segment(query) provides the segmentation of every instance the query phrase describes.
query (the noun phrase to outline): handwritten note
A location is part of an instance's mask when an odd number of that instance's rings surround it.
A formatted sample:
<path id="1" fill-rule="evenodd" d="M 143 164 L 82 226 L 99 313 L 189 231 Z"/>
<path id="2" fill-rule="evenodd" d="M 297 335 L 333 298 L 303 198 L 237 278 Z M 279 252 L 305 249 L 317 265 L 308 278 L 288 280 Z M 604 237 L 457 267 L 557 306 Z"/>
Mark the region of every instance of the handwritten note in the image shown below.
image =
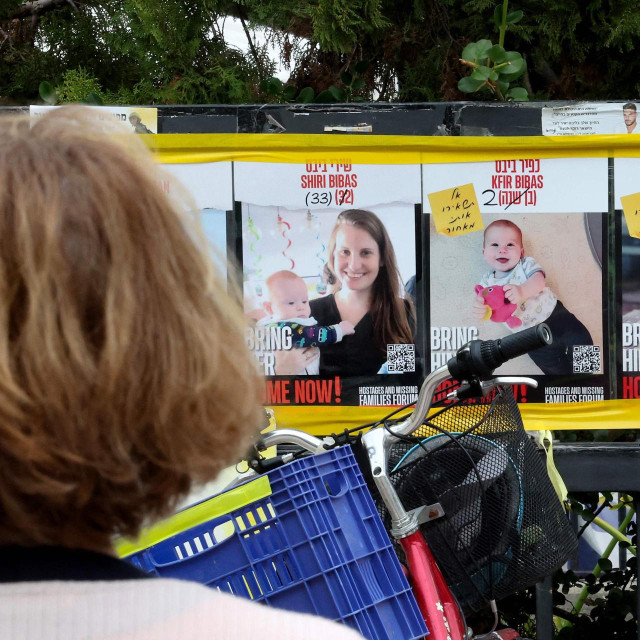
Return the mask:
<path id="1" fill-rule="evenodd" d="M 629 235 L 633 237 L 640 238 L 640 192 L 620 197 L 625 218 L 629 231 Z"/>
<path id="2" fill-rule="evenodd" d="M 457 236 L 483 229 L 483 224 L 473 183 L 464 185 L 428 194 L 430 204 L 437 232 L 444 235 Z"/>

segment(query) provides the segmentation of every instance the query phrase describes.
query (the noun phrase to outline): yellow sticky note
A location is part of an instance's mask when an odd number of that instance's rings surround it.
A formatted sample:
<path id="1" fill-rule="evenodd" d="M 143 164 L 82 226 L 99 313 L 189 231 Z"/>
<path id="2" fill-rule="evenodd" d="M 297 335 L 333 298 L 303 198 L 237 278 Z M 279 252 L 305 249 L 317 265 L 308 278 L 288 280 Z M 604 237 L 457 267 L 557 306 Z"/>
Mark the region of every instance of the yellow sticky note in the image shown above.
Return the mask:
<path id="1" fill-rule="evenodd" d="M 464 185 L 429 194 L 428 197 L 437 232 L 444 235 L 457 236 L 483 229 L 483 223 L 473 184 Z"/>
<path id="2" fill-rule="evenodd" d="M 629 235 L 633 237 L 640 238 L 640 192 L 620 197 L 625 218 L 629 231 Z"/>

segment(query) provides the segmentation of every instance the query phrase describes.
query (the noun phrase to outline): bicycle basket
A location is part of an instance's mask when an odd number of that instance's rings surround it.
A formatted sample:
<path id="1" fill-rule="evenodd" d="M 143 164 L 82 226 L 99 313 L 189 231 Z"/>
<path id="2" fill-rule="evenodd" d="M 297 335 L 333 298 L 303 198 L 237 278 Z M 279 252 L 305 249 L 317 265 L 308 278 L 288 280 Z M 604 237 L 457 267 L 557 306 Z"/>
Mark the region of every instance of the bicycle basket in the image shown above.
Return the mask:
<path id="1" fill-rule="evenodd" d="M 445 517 L 421 525 L 421 530 L 454 594 L 465 611 L 476 611 L 486 606 L 488 600 L 502 598 L 518 590 L 532 585 L 561 566 L 576 548 L 577 541 L 550 481 L 539 453 L 524 431 L 518 408 L 510 389 L 498 389 L 491 404 L 453 405 L 435 416 L 429 425 L 423 425 L 414 435 L 420 440 L 415 444 L 400 442 L 392 448 L 389 472 L 403 505 L 407 510 L 439 501 L 445 512 Z M 389 525 L 389 517 L 381 506 L 384 522 Z"/>

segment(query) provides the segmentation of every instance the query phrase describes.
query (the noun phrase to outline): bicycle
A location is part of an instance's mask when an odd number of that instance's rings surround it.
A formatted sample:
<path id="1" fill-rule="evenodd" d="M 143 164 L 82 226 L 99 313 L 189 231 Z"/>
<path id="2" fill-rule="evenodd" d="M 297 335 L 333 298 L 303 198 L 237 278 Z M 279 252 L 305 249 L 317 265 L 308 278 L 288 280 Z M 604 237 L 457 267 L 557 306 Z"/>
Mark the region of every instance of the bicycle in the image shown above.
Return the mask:
<path id="1" fill-rule="evenodd" d="M 426 377 L 411 416 L 375 425 L 354 441 L 352 434 L 321 440 L 302 431 L 281 428 L 262 435 L 248 461 L 256 480 L 237 487 L 209 502 L 252 488 L 253 494 L 242 497 L 224 520 L 211 519 L 222 511 L 193 516 L 207 505 L 196 505 L 191 517 L 120 552 L 144 570 L 203 581 L 214 587 L 280 606 L 318 612 L 310 601 L 331 595 L 338 604 L 320 613 L 349 623 L 370 638 L 418 638 L 428 631 L 430 640 L 468 640 L 494 637 L 498 614 L 496 599 L 535 582 L 563 564 L 575 547 L 575 539 L 534 445 L 526 435 L 509 384 L 536 384 L 534 379 L 492 376 L 493 371 L 506 361 L 552 342 L 549 328 L 543 324 L 497 340 L 475 340 L 463 346 L 449 362 Z M 475 636 L 466 624 L 465 612 L 476 610 L 488 602 L 494 615 L 494 627 L 488 634 Z M 379 632 L 380 618 L 365 615 L 370 599 L 365 602 L 358 592 L 370 589 L 395 600 L 385 603 L 385 630 Z M 403 560 L 414 596 L 398 582 L 397 559 L 370 496 L 377 497 L 377 509 Z M 333 505 L 356 495 L 360 510 L 333 526 L 326 526 L 336 515 Z M 461 383 L 445 397 L 445 406 L 429 416 L 435 391 L 450 377 Z M 212 552 L 226 548 L 226 559 L 240 552 L 240 545 L 247 546 L 241 562 L 222 569 Z M 286 443 L 314 455 L 304 458 L 296 450 L 264 459 L 259 451 Z M 366 556 L 348 553 L 359 538 L 372 537 Z M 317 582 L 324 566 L 339 573 L 339 584 Z M 266 491 L 255 493 L 262 478 L 271 480 L 273 495 L 265 502 Z M 358 467 L 348 444 L 352 444 L 370 486 L 353 474 Z M 328 458 L 330 473 L 318 473 L 314 466 Z M 353 607 L 340 611 L 340 598 L 357 601 Z M 324 536 L 320 553 L 307 544 Z M 390 573 L 388 589 L 379 578 L 385 570 Z M 363 516 L 368 524 L 359 530 L 355 520 Z M 276 529 L 293 517 L 288 531 Z M 313 571 L 299 568 L 306 562 L 313 564 Z M 342 526 L 349 537 L 339 541 Z M 233 546 L 222 547 L 233 534 Z M 167 543 L 151 547 L 160 538 Z M 371 564 L 378 555 L 382 564 Z M 304 589 L 293 588 L 305 581 Z"/>
<path id="2" fill-rule="evenodd" d="M 461 604 L 447 584 L 420 527 L 443 517 L 446 511 L 439 500 L 407 510 L 399 493 L 403 493 L 405 498 L 413 490 L 406 488 L 412 483 L 419 463 L 442 454 L 445 448 L 459 446 L 470 463 L 463 471 L 464 477 L 455 496 L 445 496 L 445 502 L 467 501 L 472 503 L 472 517 L 465 520 L 465 513 L 458 508 L 453 517 L 460 521 L 449 532 L 452 536 L 462 537 L 454 530 L 466 527 L 465 547 L 469 544 L 469 527 L 478 526 L 479 512 L 488 500 L 486 494 L 487 484 L 495 484 L 497 472 L 491 466 L 503 469 L 513 463 L 504 449 L 477 435 L 478 422 L 454 435 L 427 418 L 435 391 L 442 382 L 452 377 L 463 382 L 457 389 L 447 396 L 448 401 L 484 396 L 498 388 L 496 396 L 506 409 L 510 419 L 519 414 L 514 400 L 503 391 L 503 385 L 521 384 L 538 385 L 534 380 L 520 377 L 500 377 L 486 380 L 496 368 L 508 360 L 550 343 L 552 338 L 548 327 L 543 324 L 498 340 L 473 341 L 461 348 L 447 364 L 428 375 L 421 388 L 415 409 L 410 416 L 398 424 L 371 429 L 362 436 L 362 447 L 366 453 L 389 532 L 402 549 L 415 596 L 433 640 L 460 640 L 472 637 L 466 626 Z M 268 446 L 288 444 L 298 445 L 308 452 L 316 454 L 326 451 L 331 445 L 308 434 L 289 429 L 281 429 L 262 436 L 257 449 Z M 573 549 L 568 524 L 560 535 L 563 551 L 556 554 L 551 563 L 556 569 Z M 476 589 L 477 593 L 468 594 L 464 601 L 474 610 L 479 595 L 484 599 L 483 589 Z M 484 563 L 489 574 L 505 570 L 493 559 Z M 501 545 L 512 557 L 508 564 L 515 562 L 513 542 L 502 540 Z M 517 522 L 521 532 L 524 517 L 522 504 L 517 504 Z M 404 475 L 394 481 L 390 477 L 391 470 L 404 470 Z M 497 624 L 497 606 L 492 596 L 490 604 Z M 555 497 L 549 482 L 546 494 L 552 501 Z M 262 463 L 255 457 L 251 463 L 258 470 Z M 562 510 L 558 503 L 554 515 L 555 522 Z M 456 487 L 448 487 L 439 493 L 451 493 Z M 490 575 L 488 581 L 493 591 L 493 577 Z M 267 466 L 272 468 L 275 463 L 272 459 Z M 457 571 L 449 567 L 449 576 Z M 487 413 L 479 419 L 488 421 Z M 472 448 L 467 442 L 475 438 Z M 511 576 L 509 589 L 514 590 Z M 496 412 L 496 403 L 489 405 Z"/>

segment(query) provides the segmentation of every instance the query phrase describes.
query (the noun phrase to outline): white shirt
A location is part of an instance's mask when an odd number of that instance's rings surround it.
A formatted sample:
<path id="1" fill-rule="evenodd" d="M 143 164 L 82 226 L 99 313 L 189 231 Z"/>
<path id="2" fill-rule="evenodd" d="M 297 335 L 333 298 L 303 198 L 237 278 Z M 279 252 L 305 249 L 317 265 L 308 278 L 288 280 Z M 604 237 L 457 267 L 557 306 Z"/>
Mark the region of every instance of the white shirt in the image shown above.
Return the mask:
<path id="1" fill-rule="evenodd" d="M 0 583 L 0 638 L 8 640 L 246 640 L 256 638 L 263 640 L 363 640 L 358 633 L 342 624 L 306 614 L 299 614 L 265 606 L 191 582 L 161 578 L 155 579 L 99 581 L 57 581 Z"/>

